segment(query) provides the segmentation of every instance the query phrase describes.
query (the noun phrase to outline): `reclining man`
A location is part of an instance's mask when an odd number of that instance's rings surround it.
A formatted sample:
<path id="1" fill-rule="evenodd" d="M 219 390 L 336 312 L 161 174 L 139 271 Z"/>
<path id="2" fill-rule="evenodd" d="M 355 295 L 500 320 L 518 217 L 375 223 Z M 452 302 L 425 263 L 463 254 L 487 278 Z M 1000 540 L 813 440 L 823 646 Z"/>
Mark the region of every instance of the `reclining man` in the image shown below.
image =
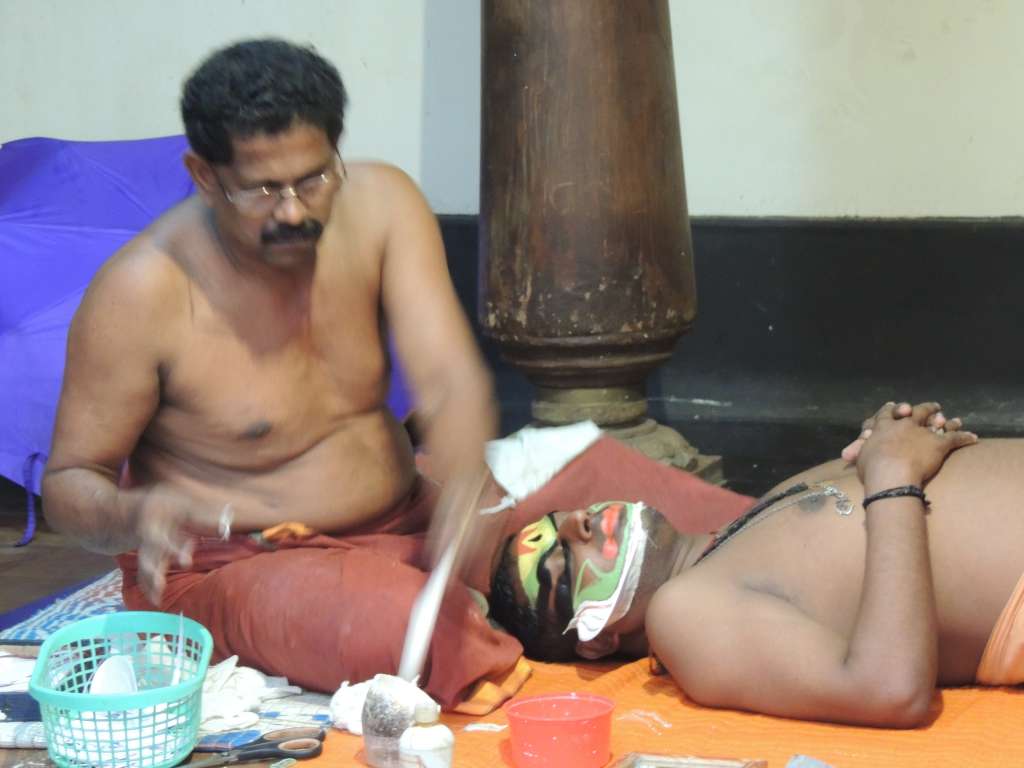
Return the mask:
<path id="1" fill-rule="evenodd" d="M 954 420 L 947 423 L 936 405 L 885 405 L 866 426 L 865 434 L 844 455 L 856 459 L 856 467 L 839 460 L 810 470 L 787 481 L 715 537 L 679 535 L 662 516 L 639 505 L 605 504 L 583 511 L 557 513 L 526 528 L 503 548 L 490 591 L 492 615 L 522 640 L 528 656 L 554 659 L 578 654 L 595 658 L 617 650 L 638 655 L 651 652 L 692 700 L 703 705 L 736 708 L 789 717 L 891 727 L 913 727 L 927 721 L 935 685 L 1024 683 L 1024 515 L 1020 503 L 1024 465 L 1024 440 L 980 441 Z"/>
<path id="2" fill-rule="evenodd" d="M 345 92 L 336 68 L 311 51 L 277 40 L 242 42 L 211 55 L 185 83 L 181 106 L 191 150 L 184 159 L 199 193 L 166 213 L 109 260 L 93 280 L 71 326 L 64 382 L 42 493 L 47 520 L 91 549 L 118 555 L 128 608 L 181 611 L 210 628 L 219 657 L 237 653 L 243 663 L 323 691 L 397 669 L 411 604 L 425 581 L 424 533 L 433 511 L 470 509 L 483 473 L 483 447 L 496 427 L 490 380 L 454 293 L 435 217 L 411 180 L 397 169 L 374 163 L 343 163 L 337 148 L 343 127 Z M 505 694 L 523 680 L 520 643 L 490 626 L 467 589 L 452 589 L 443 605 L 422 680 L 427 691 L 447 707 L 462 701 L 477 682 L 499 678 Z M 412 387 L 434 474 L 444 483 L 444 496 L 418 473 L 408 435 L 387 409 L 388 334 Z M 745 500 L 716 491 L 725 518 L 737 515 Z M 483 590 L 497 540 L 481 541 Z M 671 506 L 682 472 L 663 482 L 663 503 Z M 560 495 L 562 509 L 599 499 Z M 605 446 L 606 460 L 621 464 L 620 448 Z"/>

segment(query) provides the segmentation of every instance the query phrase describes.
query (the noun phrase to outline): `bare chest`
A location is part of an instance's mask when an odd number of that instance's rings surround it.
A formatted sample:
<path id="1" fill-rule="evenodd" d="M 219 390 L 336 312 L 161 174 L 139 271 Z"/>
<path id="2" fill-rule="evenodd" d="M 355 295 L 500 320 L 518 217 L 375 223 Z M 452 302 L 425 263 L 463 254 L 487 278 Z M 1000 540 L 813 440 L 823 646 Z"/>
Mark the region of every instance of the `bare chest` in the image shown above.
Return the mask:
<path id="1" fill-rule="evenodd" d="M 860 495 L 843 483 L 830 482 L 795 487 L 773 501 L 767 500 L 756 510 L 720 535 L 716 548 L 707 559 L 707 567 L 726 571 L 745 588 L 773 594 L 818 617 L 828 612 L 847 595 L 855 596 L 860 588 L 862 570 L 857 567 L 863 560 L 865 541 Z"/>
<path id="2" fill-rule="evenodd" d="M 375 297 L 337 296 L 333 303 L 326 295 L 315 295 L 307 313 L 292 314 L 275 312 L 273 308 L 250 306 L 244 311 L 218 311 L 214 306 L 196 306 L 182 333 L 179 351 L 161 381 L 161 408 L 150 429 L 149 437 L 203 458 L 216 460 L 228 454 L 231 464 L 254 466 L 293 457 L 363 416 L 381 410 L 386 396 L 388 360 L 380 328 Z"/>
<path id="3" fill-rule="evenodd" d="M 940 629 L 940 677 L 947 682 L 970 681 L 986 639 L 1024 567 L 1024 517 L 1018 504 L 1020 468 L 1014 464 L 1003 467 L 978 452 L 976 456 L 965 454 L 945 467 L 943 475 L 927 487 L 932 503 L 927 519 L 933 582 Z M 707 560 L 707 565 L 743 587 L 784 600 L 805 614 L 847 636 L 852 630 L 862 595 L 867 536 L 862 505 L 863 488 L 853 475 L 827 482 L 837 493 L 797 494 L 767 507 Z"/>

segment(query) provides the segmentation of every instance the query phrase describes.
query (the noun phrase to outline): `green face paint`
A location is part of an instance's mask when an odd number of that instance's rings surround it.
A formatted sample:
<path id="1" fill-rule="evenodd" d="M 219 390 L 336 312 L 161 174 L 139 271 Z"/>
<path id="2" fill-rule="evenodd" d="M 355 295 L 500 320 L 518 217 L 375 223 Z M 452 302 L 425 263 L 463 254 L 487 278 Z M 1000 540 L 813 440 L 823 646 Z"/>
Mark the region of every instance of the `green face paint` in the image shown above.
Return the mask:
<path id="1" fill-rule="evenodd" d="M 609 570 L 605 571 L 587 559 L 581 563 L 575 577 L 573 600 L 573 609 L 578 610 L 581 603 L 585 601 L 593 601 L 598 602 L 608 600 L 614 593 L 623 575 L 623 569 L 629 546 L 629 541 L 634 527 L 631 523 L 634 515 L 639 513 L 643 505 L 618 502 L 609 502 L 591 506 L 590 511 L 602 514 L 601 528 L 605 534 L 606 539 L 605 552 L 609 551 L 609 544 L 616 545 L 610 548 L 616 552 L 613 567 Z M 619 535 L 623 536 L 621 542 L 615 538 Z M 590 573 L 589 584 L 585 578 Z"/>
<path id="2" fill-rule="evenodd" d="M 539 590 L 538 568 L 543 556 L 557 544 L 557 532 L 553 523 L 548 515 L 522 530 L 516 542 L 517 565 L 521 584 L 532 608 L 536 608 Z"/>

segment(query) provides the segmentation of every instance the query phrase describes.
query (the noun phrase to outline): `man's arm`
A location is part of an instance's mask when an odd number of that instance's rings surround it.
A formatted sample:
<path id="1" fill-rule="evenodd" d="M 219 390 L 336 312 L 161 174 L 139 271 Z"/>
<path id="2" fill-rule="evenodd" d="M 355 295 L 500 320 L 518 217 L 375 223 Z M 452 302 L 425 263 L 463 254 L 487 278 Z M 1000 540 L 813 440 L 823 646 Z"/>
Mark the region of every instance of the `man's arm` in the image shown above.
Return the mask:
<path id="1" fill-rule="evenodd" d="M 449 508 L 458 516 L 475 502 L 473 491 L 483 470 L 484 443 L 496 435 L 497 418 L 492 391 L 492 381 L 453 288 L 437 221 L 420 192 L 409 178 L 394 168 L 382 168 L 383 181 L 392 208 L 388 220 L 382 278 L 382 302 L 396 349 L 416 397 L 417 416 L 424 429 L 425 441 L 434 467 L 445 484 L 446 496 L 439 509 Z M 440 537 L 447 540 L 450 531 Z"/>
<path id="2" fill-rule="evenodd" d="M 50 525 L 76 539 L 87 549 L 112 554 L 138 548 L 142 583 L 153 600 L 162 588 L 164 569 L 171 558 L 187 564 L 190 554 L 189 532 L 209 532 L 216 513 L 165 487 L 119 489 L 118 482 L 122 466 L 158 408 L 160 397 L 160 368 L 168 359 L 176 298 L 172 270 L 160 266 L 161 260 L 138 250 L 116 254 L 99 272 L 86 293 L 69 329 L 66 365 L 50 457 L 42 486 L 44 512 Z"/>
<path id="3" fill-rule="evenodd" d="M 101 269 L 86 293 L 70 325 L 62 389 L 55 424 L 51 453 L 43 481 L 43 499 L 46 518 L 53 527 L 78 539 L 87 549 L 114 554 L 136 547 L 138 541 L 130 512 L 121 502 L 117 484 L 122 465 L 155 412 L 159 398 L 160 329 L 145 320 L 150 313 L 161 310 L 159 303 L 146 306 L 142 304 L 166 298 L 150 277 L 142 259 L 120 253 Z"/>
<path id="4" fill-rule="evenodd" d="M 481 462 L 483 443 L 495 436 L 496 420 L 490 376 L 480 354 L 468 322 L 457 299 L 448 270 L 446 257 L 436 218 L 412 180 L 396 169 L 384 166 L 381 171 L 391 204 L 382 274 L 382 300 L 388 325 L 398 354 L 417 399 L 417 411 L 434 464 L 442 477 L 475 467 Z"/>
<path id="5" fill-rule="evenodd" d="M 711 567 L 664 586 L 654 598 L 647 616 L 647 632 L 654 650 L 687 694 L 697 702 L 712 706 L 733 707 L 789 717 L 891 727 L 911 727 L 922 724 L 927 715 L 935 684 L 937 664 L 937 627 L 923 503 L 914 497 L 900 497 L 873 502 L 866 510 L 867 544 L 861 602 L 849 636 L 824 625 L 781 597 L 738 586 Z M 934 474 L 950 451 L 977 440 L 971 433 L 935 434 L 916 416 L 895 422 L 890 414 L 880 417 L 858 460 L 867 495 L 903 485 L 921 485 Z"/>

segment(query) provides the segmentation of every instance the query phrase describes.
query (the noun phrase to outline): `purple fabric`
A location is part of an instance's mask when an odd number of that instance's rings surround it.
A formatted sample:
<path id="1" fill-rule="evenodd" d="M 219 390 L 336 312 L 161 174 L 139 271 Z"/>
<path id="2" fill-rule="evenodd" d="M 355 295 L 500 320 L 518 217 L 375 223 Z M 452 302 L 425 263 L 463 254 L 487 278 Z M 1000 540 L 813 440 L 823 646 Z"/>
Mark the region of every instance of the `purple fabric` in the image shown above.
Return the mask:
<path id="1" fill-rule="evenodd" d="M 38 494 L 50 440 L 63 371 L 67 329 L 91 277 L 109 256 L 164 211 L 192 193 L 194 188 L 181 160 L 187 144 L 183 135 L 134 141 L 74 142 L 35 137 L 0 145 L 0 474 Z M 410 412 L 410 396 L 397 365 L 393 366 L 389 404 L 400 419 Z M 34 526 L 34 509 L 30 507 L 29 527 Z"/>
<path id="2" fill-rule="evenodd" d="M 180 159 L 186 144 L 182 136 L 146 140 L 111 142 L 72 142 L 41 138 L 18 140 L 0 146 L 0 404 L 0 474 L 20 484 L 28 477 L 31 491 L 38 492 L 42 471 L 22 472 L 32 454 L 47 455 L 63 369 L 67 328 L 89 280 L 103 261 L 163 211 L 190 194 L 193 187 Z"/>

